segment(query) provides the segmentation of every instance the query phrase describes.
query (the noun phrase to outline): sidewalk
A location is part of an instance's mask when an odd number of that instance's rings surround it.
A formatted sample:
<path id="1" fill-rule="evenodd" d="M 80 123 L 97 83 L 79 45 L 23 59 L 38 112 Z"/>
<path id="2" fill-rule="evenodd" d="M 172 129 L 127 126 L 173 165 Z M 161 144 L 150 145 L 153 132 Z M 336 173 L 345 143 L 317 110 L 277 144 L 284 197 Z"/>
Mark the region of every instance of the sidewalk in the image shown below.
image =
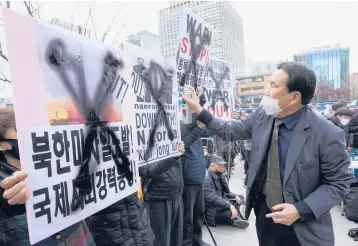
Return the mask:
<path id="1" fill-rule="evenodd" d="M 258 242 L 256 236 L 255 221 L 255 217 L 253 211 L 249 217 L 250 225 L 247 229 L 243 230 L 227 226 L 219 226 L 215 228 L 210 228 L 214 236 L 218 246 L 258 246 Z M 358 246 L 358 242 L 354 242 L 347 234 L 350 228 L 358 227 L 358 225 L 346 219 L 341 214 L 341 210 L 339 206 L 337 206 L 332 209 L 331 213 L 333 218 L 334 229 L 336 241 L 335 245 L 340 246 Z M 243 165 L 237 165 L 233 175 L 230 180 L 230 188 L 234 193 L 239 194 L 246 194 L 245 190 L 243 187 L 243 182 L 242 178 L 243 174 Z M 203 240 L 213 246 L 214 245 L 209 233 L 205 225 L 204 224 L 203 233 Z"/>

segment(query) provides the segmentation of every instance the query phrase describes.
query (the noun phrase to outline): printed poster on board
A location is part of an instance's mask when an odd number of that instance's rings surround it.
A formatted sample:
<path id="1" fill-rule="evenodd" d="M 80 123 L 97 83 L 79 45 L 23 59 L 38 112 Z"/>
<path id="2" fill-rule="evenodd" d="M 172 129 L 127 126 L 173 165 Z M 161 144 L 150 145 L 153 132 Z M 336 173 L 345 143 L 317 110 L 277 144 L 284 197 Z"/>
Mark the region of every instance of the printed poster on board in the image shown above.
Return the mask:
<path id="1" fill-rule="evenodd" d="M 182 18 L 180 23 L 179 36 L 180 38 L 176 61 L 177 71 L 177 77 L 176 75 L 178 90 L 178 99 L 180 106 L 180 115 L 183 123 L 191 123 L 192 117 L 191 111 L 182 99 L 183 95 L 188 93 L 187 86 L 193 86 L 197 91 L 198 95 L 203 94 L 203 84 L 206 78 L 206 68 L 209 58 L 210 47 L 213 39 L 213 28 L 191 11 L 185 10 L 182 14 Z"/>
<path id="2" fill-rule="evenodd" d="M 218 59 L 210 58 L 208 62 L 207 69 L 206 79 L 203 85 L 203 92 L 206 98 L 206 102 L 204 106 L 205 109 L 215 116 L 222 119 L 231 119 L 232 112 L 234 111 L 233 85 L 232 70 L 231 63 L 223 60 Z"/>
<path id="3" fill-rule="evenodd" d="M 132 54 L 121 53 L 77 34 L 2 8 L 10 65 L 13 93 L 22 169 L 28 173 L 28 184 L 31 194 L 26 206 L 30 242 L 34 244 L 75 223 L 82 220 L 137 191 L 138 187 L 138 156 L 135 151 L 137 138 L 135 126 L 135 96 L 130 84 L 132 69 Z M 83 167 L 85 155 L 89 155 L 88 164 L 89 192 L 82 196 L 79 187 L 75 185 L 81 167 Z M 119 171 L 116 167 L 124 167 L 125 160 L 129 160 L 126 171 Z M 128 178 L 129 173 L 133 173 L 133 179 Z M 120 165 L 115 164 L 116 159 Z"/>
<path id="4" fill-rule="evenodd" d="M 135 122 L 136 136 L 135 143 L 141 151 L 138 160 L 138 166 L 156 162 L 174 156 L 178 155 L 178 143 L 180 140 L 180 124 L 178 114 L 177 90 L 175 76 L 176 67 L 175 62 L 138 46 L 126 42 L 122 44 L 122 49 L 131 55 L 131 65 L 133 69 L 131 73 L 131 77 L 128 83 L 134 91 L 135 97 Z M 148 143 L 153 142 L 152 148 Z"/>

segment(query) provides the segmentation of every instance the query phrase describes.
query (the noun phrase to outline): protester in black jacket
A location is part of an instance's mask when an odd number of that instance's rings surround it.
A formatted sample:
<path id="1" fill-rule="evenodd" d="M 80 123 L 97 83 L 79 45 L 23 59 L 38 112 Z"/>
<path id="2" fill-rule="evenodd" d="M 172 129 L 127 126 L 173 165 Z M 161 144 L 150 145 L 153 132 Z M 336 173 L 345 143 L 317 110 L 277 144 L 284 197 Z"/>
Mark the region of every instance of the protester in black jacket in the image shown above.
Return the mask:
<path id="1" fill-rule="evenodd" d="M 183 156 L 181 156 L 184 184 L 183 196 L 184 212 L 183 241 L 183 246 L 200 246 L 209 245 L 202 241 L 202 229 L 204 218 L 204 198 L 203 185 L 206 169 L 206 161 L 201 141 L 201 137 L 209 137 L 210 135 L 202 123 L 194 121 L 192 124 L 185 124 L 181 123 L 181 136 L 185 146 L 185 152 Z M 195 113 L 192 117 L 196 118 Z"/>
<path id="2" fill-rule="evenodd" d="M 139 199 L 136 192 L 100 211 L 86 219 L 86 222 L 95 241 L 96 245 L 107 246 L 153 246 L 154 239 L 154 235 L 150 225 L 149 217 L 143 204 Z"/>
<path id="3" fill-rule="evenodd" d="M 349 123 L 353 115 L 353 111 L 347 107 L 340 107 L 335 113 L 334 115 L 327 119 L 333 123 L 333 124 L 342 129 L 345 131 L 345 134 L 347 146 L 348 148 L 349 138 Z"/>
<path id="4" fill-rule="evenodd" d="M 145 204 L 150 218 L 151 227 L 155 236 L 154 246 L 182 246 L 183 234 L 183 207 L 182 200 L 183 184 L 182 169 L 179 156 L 174 158 L 170 158 L 144 166 L 139 168 L 139 173 L 142 179 Z M 184 154 L 184 143 L 179 141 L 179 155 Z"/>
<path id="5" fill-rule="evenodd" d="M 353 115 L 352 119 L 349 123 L 348 125 L 349 137 L 349 142 L 348 146 L 349 148 L 349 152 L 352 152 L 356 154 L 357 157 L 358 155 L 358 113 L 357 113 Z"/>

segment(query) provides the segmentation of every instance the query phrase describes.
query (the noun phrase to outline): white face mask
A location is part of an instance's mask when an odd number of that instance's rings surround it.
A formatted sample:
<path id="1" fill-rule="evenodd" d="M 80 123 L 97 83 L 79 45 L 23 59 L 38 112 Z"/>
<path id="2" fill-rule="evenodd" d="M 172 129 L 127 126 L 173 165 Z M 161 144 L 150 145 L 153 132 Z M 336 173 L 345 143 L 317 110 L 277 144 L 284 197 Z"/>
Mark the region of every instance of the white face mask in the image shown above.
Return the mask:
<path id="1" fill-rule="evenodd" d="M 350 120 L 348 119 L 342 119 L 340 120 L 342 124 L 343 126 L 344 124 L 344 126 L 348 124 Z"/>
<path id="2" fill-rule="evenodd" d="M 204 156 L 207 156 L 208 154 L 208 152 L 204 151 Z"/>
<path id="3" fill-rule="evenodd" d="M 275 99 L 271 97 L 264 95 L 260 104 L 264 109 L 267 115 L 270 115 L 275 117 L 280 114 L 283 110 L 287 108 L 289 105 L 286 107 L 282 109 L 281 109 L 279 105 L 279 101 L 283 99 L 292 94 L 292 93 L 289 94 L 280 99 Z"/>

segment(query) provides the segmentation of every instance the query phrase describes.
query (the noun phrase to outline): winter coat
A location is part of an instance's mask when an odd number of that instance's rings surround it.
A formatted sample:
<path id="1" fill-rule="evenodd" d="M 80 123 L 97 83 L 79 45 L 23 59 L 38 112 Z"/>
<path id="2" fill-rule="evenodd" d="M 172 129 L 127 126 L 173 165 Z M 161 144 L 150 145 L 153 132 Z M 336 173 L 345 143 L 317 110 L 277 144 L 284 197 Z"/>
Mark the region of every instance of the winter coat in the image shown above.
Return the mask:
<path id="1" fill-rule="evenodd" d="M 224 209 L 230 209 L 231 205 L 229 198 L 234 199 L 236 195 L 230 192 L 228 184 L 226 180 L 223 176 L 217 176 L 215 173 L 214 175 L 210 169 L 206 171 L 204 183 L 205 210 L 205 217 L 207 222 L 209 226 L 216 227 L 215 219 L 215 215 L 217 210 Z"/>
<path id="2" fill-rule="evenodd" d="M 86 222 L 93 236 L 96 245 L 107 246 L 153 246 L 154 235 L 150 226 L 149 218 L 143 203 L 137 198 L 137 193 L 133 193 L 127 197 L 102 210 L 86 219 Z"/>
<path id="3" fill-rule="evenodd" d="M 356 115 L 354 115 L 352 119 L 349 123 L 349 132 L 350 136 L 349 143 L 349 147 L 358 148 L 358 114 Z"/>
<path id="4" fill-rule="evenodd" d="M 345 135 L 347 146 L 349 146 L 350 139 L 349 128 L 349 124 L 348 124 L 345 126 L 343 126 L 338 118 L 339 117 L 333 116 L 327 119 L 329 120 L 329 121 L 338 127 L 344 130 L 345 134 Z"/>
<path id="5" fill-rule="evenodd" d="M 181 138 L 185 145 L 185 153 L 181 157 L 181 161 L 183 174 L 184 184 L 187 185 L 202 184 L 204 180 L 205 176 L 206 168 L 206 161 L 203 148 L 201 141 L 201 137 L 209 137 L 210 135 L 206 128 L 199 128 L 195 123 L 189 124 L 185 124 L 181 123 Z"/>
<path id="6" fill-rule="evenodd" d="M 144 200 L 167 200 L 174 199 L 182 195 L 184 182 L 183 183 L 182 168 L 181 163 L 179 158 L 169 158 L 164 160 L 144 166 L 139 168 L 139 174 L 142 178 L 143 186 L 144 188 L 148 184 L 148 189 L 144 196 Z"/>
<path id="7" fill-rule="evenodd" d="M 13 246 L 31 246 L 29 239 L 28 228 L 25 205 L 9 205 L 6 199 L 3 198 L 3 189 L 0 189 L 0 245 Z M 38 246 L 63 246 L 67 245 L 88 246 L 96 246 L 86 224 L 82 221 L 81 221 L 39 242 L 33 245 Z"/>

